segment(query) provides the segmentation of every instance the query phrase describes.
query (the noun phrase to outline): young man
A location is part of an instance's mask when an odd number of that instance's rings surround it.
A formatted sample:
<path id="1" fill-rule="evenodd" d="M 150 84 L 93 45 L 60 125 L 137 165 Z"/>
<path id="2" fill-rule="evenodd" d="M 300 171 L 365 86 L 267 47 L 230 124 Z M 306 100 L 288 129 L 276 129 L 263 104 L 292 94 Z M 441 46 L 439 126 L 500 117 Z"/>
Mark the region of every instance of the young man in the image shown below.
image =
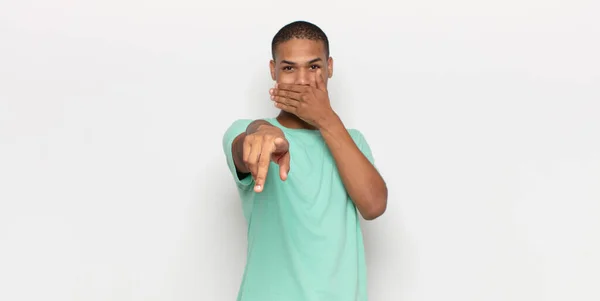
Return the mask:
<path id="1" fill-rule="evenodd" d="M 320 28 L 308 22 L 298 21 L 285 26 L 273 37 L 272 46 L 271 75 L 276 84 L 269 92 L 274 105 L 282 111 L 277 117 L 258 120 L 236 120 L 227 130 L 223 138 L 223 146 L 229 168 L 237 185 L 248 227 L 247 262 L 237 301 L 367 301 L 365 256 L 358 213 L 366 220 L 375 219 L 385 211 L 387 203 L 387 189 L 384 181 L 374 166 L 370 148 L 362 134 L 356 130 L 347 130 L 330 105 L 326 83 L 333 73 L 333 61 L 329 54 L 328 38 Z"/>

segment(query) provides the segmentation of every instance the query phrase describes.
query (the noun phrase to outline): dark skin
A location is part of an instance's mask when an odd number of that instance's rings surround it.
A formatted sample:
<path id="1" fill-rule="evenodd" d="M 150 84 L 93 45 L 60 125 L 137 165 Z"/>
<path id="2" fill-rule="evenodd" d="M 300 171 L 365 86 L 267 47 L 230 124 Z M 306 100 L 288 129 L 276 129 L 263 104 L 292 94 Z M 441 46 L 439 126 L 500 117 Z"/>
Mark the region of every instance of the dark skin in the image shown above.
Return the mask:
<path id="1" fill-rule="evenodd" d="M 286 128 L 319 130 L 334 159 L 345 188 L 363 218 L 370 221 L 383 214 L 387 206 L 387 186 L 380 174 L 358 148 L 339 117 L 331 107 L 327 87 L 327 80 L 333 76 L 333 58 L 327 57 L 323 42 L 304 39 L 292 39 L 279 45 L 276 50 L 275 57 L 270 63 L 271 77 L 277 83 L 269 92 L 274 105 L 282 110 L 276 119 Z M 232 149 L 237 170 L 241 174 L 251 174 L 255 181 L 255 192 L 262 193 L 270 161 L 277 163 L 280 167 L 280 177 L 284 182 L 290 169 L 289 143 L 280 129 L 263 120 L 257 120 L 250 124 L 245 133 L 240 134 L 234 141 Z"/>

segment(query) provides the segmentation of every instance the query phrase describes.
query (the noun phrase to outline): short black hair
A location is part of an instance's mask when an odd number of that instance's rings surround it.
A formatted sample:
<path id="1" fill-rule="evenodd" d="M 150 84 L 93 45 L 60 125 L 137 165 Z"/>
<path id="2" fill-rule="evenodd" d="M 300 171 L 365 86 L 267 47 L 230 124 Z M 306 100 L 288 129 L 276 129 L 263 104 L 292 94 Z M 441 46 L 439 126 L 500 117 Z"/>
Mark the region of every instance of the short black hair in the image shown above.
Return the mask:
<path id="1" fill-rule="evenodd" d="M 296 21 L 286 25 L 279 30 L 274 37 L 272 41 L 272 45 L 271 49 L 273 58 L 274 60 L 275 58 L 276 47 L 280 44 L 284 42 L 288 41 L 292 39 L 307 39 L 315 41 L 323 41 L 327 59 L 329 56 L 329 42 L 327 37 L 323 30 L 314 24 L 306 21 Z"/>

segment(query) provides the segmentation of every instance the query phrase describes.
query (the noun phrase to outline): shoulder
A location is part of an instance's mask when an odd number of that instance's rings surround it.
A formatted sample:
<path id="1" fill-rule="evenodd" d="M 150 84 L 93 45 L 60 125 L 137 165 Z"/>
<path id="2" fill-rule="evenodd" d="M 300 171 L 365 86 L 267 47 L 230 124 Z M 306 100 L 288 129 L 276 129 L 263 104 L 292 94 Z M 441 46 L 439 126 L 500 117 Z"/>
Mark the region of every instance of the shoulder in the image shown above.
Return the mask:
<path id="1" fill-rule="evenodd" d="M 355 142 L 359 142 L 363 143 L 365 140 L 365 138 L 363 134 L 360 130 L 354 128 L 350 128 L 349 127 L 348 132 Z"/>
<path id="2" fill-rule="evenodd" d="M 360 130 L 356 129 L 348 129 L 348 131 L 350 135 L 355 143 L 361 150 L 366 151 L 370 151 L 370 147 L 364 135 Z"/>
<path id="3" fill-rule="evenodd" d="M 262 120 L 270 123 L 274 125 L 276 125 L 276 118 L 266 117 L 265 118 L 247 119 L 248 118 L 240 119 L 236 119 L 229 124 L 229 128 L 234 128 L 243 127 L 245 128 L 251 123 L 258 120 Z"/>
<path id="4" fill-rule="evenodd" d="M 246 118 L 242 119 L 236 119 L 229 123 L 225 131 L 223 139 L 225 143 L 231 143 L 235 137 L 246 131 L 248 126 L 253 122 L 257 120 L 264 120 L 269 122 L 270 118 L 249 119 Z"/>
<path id="5" fill-rule="evenodd" d="M 369 145 L 362 132 L 357 129 L 348 129 L 348 131 L 353 140 L 356 145 L 372 164 L 373 162 L 374 164 L 374 160 L 371 149 Z"/>
<path id="6" fill-rule="evenodd" d="M 236 135 L 236 136 L 246 131 L 247 127 L 253 122 L 256 120 L 254 119 L 249 119 L 243 118 L 245 119 L 236 119 L 229 123 L 225 131 L 225 135 L 228 136 L 232 135 Z"/>
<path id="7" fill-rule="evenodd" d="M 246 119 L 237 119 L 229 123 L 223 134 L 222 141 L 224 148 L 228 150 L 236 137 L 247 130 L 248 125 L 254 120 Z"/>

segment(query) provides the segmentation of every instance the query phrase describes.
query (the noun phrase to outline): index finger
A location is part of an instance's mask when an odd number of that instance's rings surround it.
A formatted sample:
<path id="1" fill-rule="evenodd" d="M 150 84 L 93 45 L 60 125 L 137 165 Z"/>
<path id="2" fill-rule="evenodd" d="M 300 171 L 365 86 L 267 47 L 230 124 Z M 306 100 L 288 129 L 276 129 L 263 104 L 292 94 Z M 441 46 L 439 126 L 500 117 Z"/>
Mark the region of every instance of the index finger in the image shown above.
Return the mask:
<path id="1" fill-rule="evenodd" d="M 276 86 L 276 89 L 290 91 L 300 93 L 305 91 L 306 90 L 306 86 L 303 85 L 289 84 L 278 83 Z"/>
<path id="2" fill-rule="evenodd" d="M 259 160 L 258 161 L 258 170 L 256 175 L 255 186 L 255 192 L 262 192 L 266 179 L 271 159 L 271 156 L 273 151 L 273 147 L 266 145 L 269 143 L 265 143 L 262 148 Z"/>

